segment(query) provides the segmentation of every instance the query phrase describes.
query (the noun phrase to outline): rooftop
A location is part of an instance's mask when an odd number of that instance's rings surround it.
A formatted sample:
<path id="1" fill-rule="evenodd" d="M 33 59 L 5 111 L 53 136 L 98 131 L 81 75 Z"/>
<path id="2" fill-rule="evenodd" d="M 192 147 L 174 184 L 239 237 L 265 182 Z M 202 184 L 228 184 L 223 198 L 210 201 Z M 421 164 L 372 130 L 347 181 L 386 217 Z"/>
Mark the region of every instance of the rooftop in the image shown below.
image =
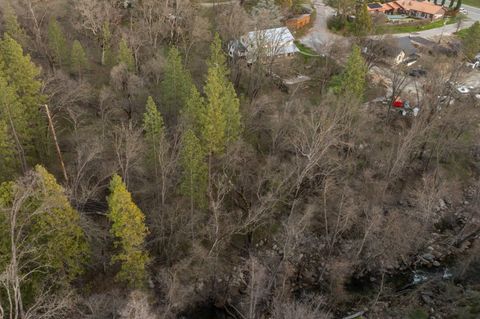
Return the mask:
<path id="1" fill-rule="evenodd" d="M 411 10 L 415 11 L 434 15 L 437 14 L 443 14 L 445 10 L 439 5 L 437 5 L 431 2 L 426 1 L 406 0 L 403 0 L 399 1 L 394 1 L 404 9 L 408 11 Z"/>
<path id="2" fill-rule="evenodd" d="M 394 1 L 383 3 L 384 4 L 378 3 L 371 3 L 367 5 L 369 11 L 374 11 L 385 12 L 393 10 L 403 9 L 406 11 L 410 11 L 410 10 L 434 15 L 443 14 L 445 11 L 442 6 L 434 4 L 434 3 L 426 1 L 408 0 L 400 0 L 398 1 Z"/>
<path id="3" fill-rule="evenodd" d="M 246 36 L 246 40 L 249 42 L 256 42 L 261 41 L 281 43 L 287 43 L 294 40 L 293 36 L 287 27 L 281 27 L 277 28 L 267 29 L 262 30 L 250 31 Z"/>
<path id="4" fill-rule="evenodd" d="M 396 46 L 400 49 L 404 51 L 406 55 L 416 54 L 417 50 L 413 45 L 410 38 L 408 37 L 401 37 L 396 39 Z"/>
<path id="5" fill-rule="evenodd" d="M 367 6 L 371 9 L 377 9 L 382 8 L 382 4 L 378 3 L 369 3 Z"/>
<path id="6" fill-rule="evenodd" d="M 247 51 L 253 49 L 263 48 L 266 50 L 266 54 L 270 56 L 282 54 L 287 54 L 294 53 L 299 51 L 294 42 L 295 39 L 287 27 L 280 27 L 276 28 L 252 31 L 241 37 L 242 45 L 246 47 Z"/>

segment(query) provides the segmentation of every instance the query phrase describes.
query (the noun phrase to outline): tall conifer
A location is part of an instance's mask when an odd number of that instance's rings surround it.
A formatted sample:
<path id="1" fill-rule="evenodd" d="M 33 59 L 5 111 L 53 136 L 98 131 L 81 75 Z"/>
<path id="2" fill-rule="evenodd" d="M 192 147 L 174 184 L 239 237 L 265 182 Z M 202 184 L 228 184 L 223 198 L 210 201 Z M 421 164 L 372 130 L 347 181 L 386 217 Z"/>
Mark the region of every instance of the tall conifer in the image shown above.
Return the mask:
<path id="1" fill-rule="evenodd" d="M 117 275 L 117 280 L 124 282 L 133 287 L 142 287 L 146 278 L 146 265 L 149 261 L 149 257 L 144 246 L 148 230 L 145 224 L 145 216 L 133 201 L 131 195 L 128 191 L 120 176 L 115 174 L 111 180 L 109 189 L 110 193 L 107 199 L 109 208 L 107 215 L 112 224 L 110 232 L 115 238 L 114 244 L 117 249 L 117 253 L 112 258 L 112 263 L 119 262 L 121 267 Z"/>

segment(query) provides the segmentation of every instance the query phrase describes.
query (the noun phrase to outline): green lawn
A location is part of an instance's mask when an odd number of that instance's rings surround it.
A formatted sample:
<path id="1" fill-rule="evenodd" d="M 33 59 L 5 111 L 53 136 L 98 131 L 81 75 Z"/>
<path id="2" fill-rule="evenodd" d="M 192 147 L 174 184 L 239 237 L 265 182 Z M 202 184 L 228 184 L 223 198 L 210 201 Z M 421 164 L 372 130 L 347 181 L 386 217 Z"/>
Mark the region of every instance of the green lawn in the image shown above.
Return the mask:
<path id="1" fill-rule="evenodd" d="M 428 30 L 443 27 L 444 23 L 444 20 L 438 20 L 428 24 L 415 26 L 407 25 L 387 25 L 376 28 L 376 34 L 382 34 L 405 33 L 410 33 Z M 448 18 L 447 24 L 452 24 L 456 22 L 456 18 Z M 479 2 L 480 0 L 474 0 Z"/>
<path id="2" fill-rule="evenodd" d="M 468 27 L 467 29 L 463 29 L 455 33 L 458 36 L 463 39 L 467 34 L 468 30 Z"/>
<path id="3" fill-rule="evenodd" d="M 299 50 L 301 54 L 306 56 L 313 57 L 319 57 L 319 56 L 316 51 L 311 48 L 307 46 L 306 46 L 298 41 L 295 41 L 295 44 Z"/>
<path id="4" fill-rule="evenodd" d="M 476 7 L 480 7 L 480 0 L 463 0 L 462 3 L 468 5 Z"/>

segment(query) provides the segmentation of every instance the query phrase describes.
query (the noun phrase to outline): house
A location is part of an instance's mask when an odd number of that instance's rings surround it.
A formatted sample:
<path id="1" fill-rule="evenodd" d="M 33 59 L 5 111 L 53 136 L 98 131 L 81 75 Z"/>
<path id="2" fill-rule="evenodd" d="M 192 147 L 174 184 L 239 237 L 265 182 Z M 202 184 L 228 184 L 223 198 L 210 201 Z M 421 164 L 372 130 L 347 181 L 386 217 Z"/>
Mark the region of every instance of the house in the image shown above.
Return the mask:
<path id="1" fill-rule="evenodd" d="M 369 12 L 389 14 L 393 14 L 397 13 L 400 8 L 401 10 L 401 6 L 399 5 L 394 1 L 386 3 L 371 3 L 367 5 L 367 8 Z"/>
<path id="2" fill-rule="evenodd" d="M 267 57 L 290 56 L 299 51 L 294 42 L 295 39 L 287 27 L 276 28 L 254 31 L 252 31 L 241 37 L 237 40 L 232 41 L 229 45 L 229 50 L 228 52 L 231 57 L 237 56 L 246 58 L 249 63 L 256 61 L 258 57 Z"/>
<path id="3" fill-rule="evenodd" d="M 428 18 L 433 20 L 438 19 L 443 17 L 445 13 L 445 9 L 441 6 L 431 2 L 426 1 L 407 0 L 397 1 L 396 2 L 401 8 L 399 12 L 407 15 L 412 17 L 421 18 Z"/>
<path id="4" fill-rule="evenodd" d="M 387 56 L 392 60 L 393 64 L 397 65 L 403 63 L 410 65 L 416 62 L 417 58 L 418 60 L 417 49 L 413 45 L 409 37 L 402 37 L 393 39 L 386 53 Z"/>
<path id="5" fill-rule="evenodd" d="M 372 13 L 382 13 L 390 15 L 404 14 L 410 17 L 435 20 L 444 17 L 445 13 L 445 9 L 441 5 L 437 5 L 434 3 L 426 1 L 408 0 L 400 0 L 383 3 L 371 3 L 367 5 L 368 11 Z"/>
<path id="6" fill-rule="evenodd" d="M 370 12 L 377 12 L 386 13 L 386 11 L 387 7 L 380 3 L 370 3 L 368 4 L 367 5 L 367 10 Z"/>

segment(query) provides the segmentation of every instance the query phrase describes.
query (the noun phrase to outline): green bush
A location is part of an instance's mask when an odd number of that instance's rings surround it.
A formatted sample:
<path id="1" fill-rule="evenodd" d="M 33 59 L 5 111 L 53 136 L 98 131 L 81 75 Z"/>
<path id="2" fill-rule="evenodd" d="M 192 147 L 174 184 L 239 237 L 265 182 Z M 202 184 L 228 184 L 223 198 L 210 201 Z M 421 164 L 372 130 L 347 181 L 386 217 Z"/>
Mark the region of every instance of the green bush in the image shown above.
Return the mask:
<path id="1" fill-rule="evenodd" d="M 329 18 L 328 17 L 327 24 L 328 29 L 334 30 L 335 31 L 339 31 L 343 30 L 346 26 L 347 24 L 347 20 L 343 17 L 337 16 L 333 16 Z"/>

